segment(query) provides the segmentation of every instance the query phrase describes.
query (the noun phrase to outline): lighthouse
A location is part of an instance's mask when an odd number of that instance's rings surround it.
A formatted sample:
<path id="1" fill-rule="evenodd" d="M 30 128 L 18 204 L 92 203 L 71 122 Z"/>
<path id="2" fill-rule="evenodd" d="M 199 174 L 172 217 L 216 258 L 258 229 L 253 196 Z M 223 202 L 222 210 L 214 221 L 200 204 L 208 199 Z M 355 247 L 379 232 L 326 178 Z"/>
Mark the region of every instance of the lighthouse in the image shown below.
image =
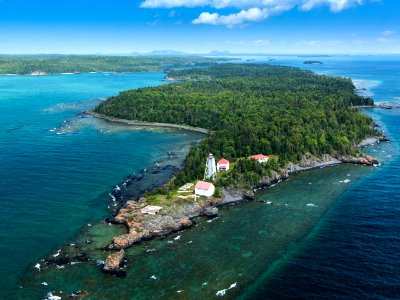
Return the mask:
<path id="1" fill-rule="evenodd" d="M 204 179 L 208 179 L 213 180 L 216 178 L 216 165 L 214 156 L 211 154 L 209 154 L 209 156 L 207 158 L 205 170 Z"/>

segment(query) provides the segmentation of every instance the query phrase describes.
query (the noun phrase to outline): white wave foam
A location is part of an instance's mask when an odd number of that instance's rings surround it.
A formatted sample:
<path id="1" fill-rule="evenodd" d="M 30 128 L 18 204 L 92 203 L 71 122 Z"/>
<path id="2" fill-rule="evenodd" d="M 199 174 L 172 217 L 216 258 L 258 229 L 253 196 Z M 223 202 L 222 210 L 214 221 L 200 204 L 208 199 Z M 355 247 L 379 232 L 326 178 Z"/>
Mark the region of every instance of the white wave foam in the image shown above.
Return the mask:
<path id="1" fill-rule="evenodd" d="M 225 289 L 217 291 L 216 296 L 224 296 L 226 293 L 227 289 Z"/>
<path id="2" fill-rule="evenodd" d="M 237 282 L 234 283 L 229 286 L 231 287 L 228 287 L 228 288 L 217 291 L 216 296 L 217 296 L 221 297 L 225 295 L 227 291 L 236 287 L 237 286 Z"/>
<path id="3" fill-rule="evenodd" d="M 41 266 L 38 262 L 34 267 L 38 269 L 40 271 L 41 270 Z"/>
<path id="4" fill-rule="evenodd" d="M 374 95 L 370 90 L 378 86 L 383 82 L 378 80 L 358 79 L 352 79 L 353 83 L 356 88 L 360 90 L 361 88 L 360 94 L 365 95 L 363 96 L 368 96 L 370 97 Z"/>
<path id="5" fill-rule="evenodd" d="M 53 295 L 50 291 L 47 295 L 47 298 L 45 299 L 50 300 L 61 300 L 62 298 L 58 296 Z"/>

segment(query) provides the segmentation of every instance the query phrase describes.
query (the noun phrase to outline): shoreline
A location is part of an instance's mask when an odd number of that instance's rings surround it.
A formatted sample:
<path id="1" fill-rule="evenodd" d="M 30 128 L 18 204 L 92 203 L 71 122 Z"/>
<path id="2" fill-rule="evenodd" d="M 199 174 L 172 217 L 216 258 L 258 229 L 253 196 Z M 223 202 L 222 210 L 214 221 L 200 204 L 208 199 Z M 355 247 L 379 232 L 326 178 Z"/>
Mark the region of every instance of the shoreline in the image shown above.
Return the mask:
<path id="1" fill-rule="evenodd" d="M 289 162 L 286 168 L 282 169 L 280 173 L 273 171 L 271 177 L 265 177 L 250 190 L 230 188 L 222 188 L 222 198 L 212 197 L 206 200 L 192 203 L 188 206 L 187 203 L 175 206 L 172 210 L 168 207 L 159 215 L 150 216 L 141 214 L 140 210 L 147 205 L 148 199 L 142 196 L 134 201 L 127 201 L 116 211 L 115 215 L 108 218 L 106 222 L 123 225 L 127 228 L 128 233 L 115 237 L 106 249 L 111 250 L 123 250 L 143 241 L 165 236 L 177 231 L 189 228 L 193 225 L 193 219 L 204 216 L 209 217 L 214 217 L 218 216 L 218 207 L 241 202 L 248 200 L 255 200 L 257 191 L 270 187 L 280 182 L 288 179 L 290 174 L 294 174 L 310 170 L 333 166 L 344 163 L 348 163 L 368 165 L 377 165 L 380 163 L 375 159 L 365 155 L 358 157 L 351 157 L 347 156 L 335 157 L 326 154 L 319 157 L 314 157 L 305 155 L 299 163 L 295 164 Z M 160 127 L 186 130 L 204 133 L 210 133 L 206 129 L 174 124 L 133 121 L 104 116 L 91 111 L 85 113 L 110 122 L 134 126 L 139 126 Z M 389 140 L 384 136 L 378 137 L 369 137 L 365 139 L 357 145 L 357 149 L 384 141 Z M 116 275 L 125 274 L 116 266 L 113 267 L 107 263 L 107 259 L 114 261 L 115 257 L 115 253 L 108 256 L 105 263 L 103 271 Z M 163 220 L 165 217 L 169 217 L 167 221 Z M 123 254 L 119 256 L 123 259 Z"/>
<path id="2" fill-rule="evenodd" d="M 222 198 L 212 197 L 194 202 L 193 201 L 171 206 L 164 206 L 159 213 L 152 215 L 142 213 L 141 210 L 150 204 L 146 197 L 141 197 L 137 200 L 130 200 L 120 207 L 114 216 L 109 218 L 107 222 L 125 226 L 127 233 L 114 237 L 105 249 L 119 252 L 113 252 L 106 257 L 104 262 L 101 266 L 101 270 L 106 273 L 119 277 L 126 277 L 124 261 L 124 250 L 142 242 L 157 238 L 161 238 L 182 230 L 186 230 L 195 225 L 195 219 L 202 217 L 214 218 L 219 216 L 219 207 L 237 204 L 246 201 L 252 201 L 256 200 L 256 195 L 258 191 L 268 188 L 288 179 L 291 174 L 295 174 L 311 170 L 334 166 L 339 164 L 348 163 L 373 166 L 380 164 L 377 160 L 369 156 L 363 155 L 359 157 L 351 157 L 343 156 L 336 158 L 329 155 L 324 155 L 321 157 L 311 157 L 304 156 L 300 163 L 297 164 L 289 163 L 287 167 L 279 172 L 273 171 L 271 177 L 266 176 L 250 190 L 246 189 L 226 188 L 222 188 Z M 365 145 L 371 145 L 375 144 L 377 139 L 373 138 L 368 138 L 363 141 Z"/>
<path id="3" fill-rule="evenodd" d="M 142 242 L 157 238 L 164 237 L 176 232 L 187 229 L 195 225 L 195 219 L 201 217 L 216 218 L 219 213 L 218 208 L 243 202 L 256 200 L 256 195 L 259 191 L 273 186 L 288 179 L 291 174 L 295 174 L 310 170 L 333 166 L 344 163 L 368 165 L 376 165 L 380 163 L 371 157 L 364 155 L 357 157 L 334 157 L 330 155 L 323 155 L 319 157 L 314 157 L 310 155 L 304 155 L 301 161 L 296 164 L 290 163 L 279 172 L 273 171 L 270 177 L 266 176 L 257 184 L 250 189 L 222 188 L 222 198 L 213 197 L 206 199 L 200 199 L 197 203 L 192 200 L 176 204 L 164 205 L 159 213 L 154 215 L 145 214 L 140 211 L 148 205 L 152 205 L 148 199 L 144 197 L 145 193 L 139 192 L 134 196 L 123 199 L 113 190 L 110 194 L 114 200 L 118 199 L 119 204 L 111 215 L 104 220 L 108 224 L 124 225 L 125 233 L 114 237 L 103 249 L 107 253 L 104 261 L 98 265 L 103 272 L 119 277 L 126 276 L 124 256 L 124 250 Z M 192 131 L 205 134 L 210 132 L 206 129 L 174 124 L 131 121 L 100 115 L 91 111 L 84 112 L 84 113 L 109 122 L 134 126 L 159 127 Z M 388 141 L 385 136 L 379 137 L 367 137 L 356 147 L 359 148 L 375 144 L 381 141 Z M 69 257 L 80 260 L 89 261 L 90 252 Z M 47 265 L 57 265 L 61 262 L 51 257 L 45 261 Z M 65 262 L 69 262 L 64 256 L 59 255 Z M 140 180 L 140 175 L 139 176 L 131 179 Z M 131 187 L 137 189 L 135 185 Z M 172 172 L 169 179 L 173 176 Z"/>
<path id="4" fill-rule="evenodd" d="M 191 127 L 193 126 L 175 124 L 169 123 L 165 123 L 149 122 L 129 120 L 116 118 L 114 117 L 110 117 L 96 113 L 92 111 L 87 111 L 83 113 L 89 115 L 90 115 L 99 119 L 114 123 L 132 126 L 145 127 L 157 127 L 175 129 L 188 131 L 193 132 L 201 133 L 206 135 L 212 133 L 212 132 L 206 129 L 197 127 Z"/>
<path id="5" fill-rule="evenodd" d="M 72 75 L 93 74 L 120 74 L 141 73 L 150 73 L 154 72 L 158 73 L 162 73 L 166 74 L 164 70 L 156 71 L 158 70 L 151 71 L 147 71 L 141 70 L 143 71 L 125 71 L 121 72 L 113 71 L 101 71 L 81 72 L 67 72 L 51 73 L 43 72 L 35 73 L 35 72 L 24 74 L 14 73 L 0 74 L 0 76 L 4 77 L 11 76 L 32 76 L 36 77 L 37 76 L 41 77 L 41 76 L 62 75 Z"/>

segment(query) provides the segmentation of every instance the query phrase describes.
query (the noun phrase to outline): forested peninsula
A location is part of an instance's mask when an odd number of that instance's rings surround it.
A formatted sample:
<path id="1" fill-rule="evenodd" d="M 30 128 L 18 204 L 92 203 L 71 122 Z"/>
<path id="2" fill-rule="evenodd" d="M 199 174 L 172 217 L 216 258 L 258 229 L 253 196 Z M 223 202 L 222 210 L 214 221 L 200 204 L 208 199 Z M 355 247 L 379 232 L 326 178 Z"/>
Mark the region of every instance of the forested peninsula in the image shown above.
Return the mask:
<path id="1" fill-rule="evenodd" d="M 99 114 L 116 118 L 139 121 L 179 124 L 208 129 L 210 133 L 200 144 L 191 148 L 181 171 L 169 184 L 171 191 L 188 182 L 204 178 L 205 157 L 211 152 L 218 158 L 224 157 L 234 163 L 232 170 L 217 177 L 216 185 L 223 187 L 251 188 L 273 172 L 280 172 L 291 163 L 297 163 L 306 157 L 320 157 L 327 155 L 334 158 L 347 157 L 359 157 L 361 153 L 356 146 L 365 137 L 378 135 L 373 127 L 373 120 L 356 110 L 353 106 L 373 105 L 373 100 L 356 94 L 355 87 L 350 79 L 318 75 L 298 68 L 255 64 L 221 64 L 206 68 L 178 69 L 169 71 L 168 76 L 181 82 L 156 87 L 125 91 L 101 103 L 94 111 Z M 267 164 L 261 164 L 246 158 L 257 153 L 268 154 L 271 158 Z"/>
<path id="2" fill-rule="evenodd" d="M 139 72 L 164 71 L 173 68 L 209 66 L 213 62 L 226 60 L 223 58 L 216 59 L 197 56 L 107 56 L 85 55 L 17 55 L 0 55 L 0 74 L 39 75 L 66 73 L 112 72 Z"/>

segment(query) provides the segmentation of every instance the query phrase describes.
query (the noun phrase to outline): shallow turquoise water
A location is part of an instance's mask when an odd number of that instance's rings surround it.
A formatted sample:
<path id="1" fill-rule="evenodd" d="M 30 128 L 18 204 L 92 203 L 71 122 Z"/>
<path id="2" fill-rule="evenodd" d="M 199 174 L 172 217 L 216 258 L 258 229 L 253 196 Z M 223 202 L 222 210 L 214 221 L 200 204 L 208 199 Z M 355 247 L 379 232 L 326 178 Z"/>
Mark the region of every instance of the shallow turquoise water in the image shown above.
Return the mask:
<path id="1" fill-rule="evenodd" d="M 197 135 L 163 130 L 154 131 L 113 125 L 91 118 L 78 118 L 79 113 L 95 106 L 98 100 L 92 100 L 97 97 L 107 97 L 126 89 L 160 84 L 164 74 L 160 73 L 138 73 L 134 74 L 107 74 L 54 75 L 41 77 L 21 76 L 0 77 L 0 212 L 2 216 L 2 225 L 0 229 L 0 298 L 11 298 L 18 286 L 17 279 L 29 265 L 77 234 L 79 230 L 86 222 L 100 220 L 109 213 L 107 207 L 109 200 L 108 193 L 116 183 L 122 182 L 127 175 L 147 167 L 153 163 L 164 159 L 168 151 L 173 150 L 179 153 L 189 142 L 198 138 Z"/>
<path id="2" fill-rule="evenodd" d="M 276 261 L 291 252 L 297 252 L 304 238 L 341 193 L 351 187 L 351 183 L 343 183 L 348 178 L 355 182 L 359 177 L 371 172 L 370 168 L 359 168 L 351 166 L 339 166 L 308 172 L 294 176 L 288 181 L 271 188 L 260 195 L 260 199 L 273 203 L 249 202 L 221 209 L 220 217 L 208 223 L 206 219 L 198 219 L 195 228 L 168 237 L 144 243 L 126 251 L 128 277 L 124 278 L 115 278 L 101 273 L 95 264 L 87 264 L 69 265 L 62 269 L 53 268 L 49 271 L 41 272 L 31 269 L 32 275 L 23 284 L 28 286 L 29 293 L 35 292 L 43 296 L 47 291 L 62 290 L 64 294 L 76 290 L 86 290 L 89 294 L 88 299 L 172 299 L 177 297 L 181 299 L 206 299 L 215 297 L 217 292 L 237 283 L 235 287 L 225 292 L 227 297 L 239 295 L 266 270 L 274 268 Z M 47 282 L 49 286 L 42 286 L 40 282 Z M 173 239 L 178 236 L 182 237 L 178 240 Z"/>

